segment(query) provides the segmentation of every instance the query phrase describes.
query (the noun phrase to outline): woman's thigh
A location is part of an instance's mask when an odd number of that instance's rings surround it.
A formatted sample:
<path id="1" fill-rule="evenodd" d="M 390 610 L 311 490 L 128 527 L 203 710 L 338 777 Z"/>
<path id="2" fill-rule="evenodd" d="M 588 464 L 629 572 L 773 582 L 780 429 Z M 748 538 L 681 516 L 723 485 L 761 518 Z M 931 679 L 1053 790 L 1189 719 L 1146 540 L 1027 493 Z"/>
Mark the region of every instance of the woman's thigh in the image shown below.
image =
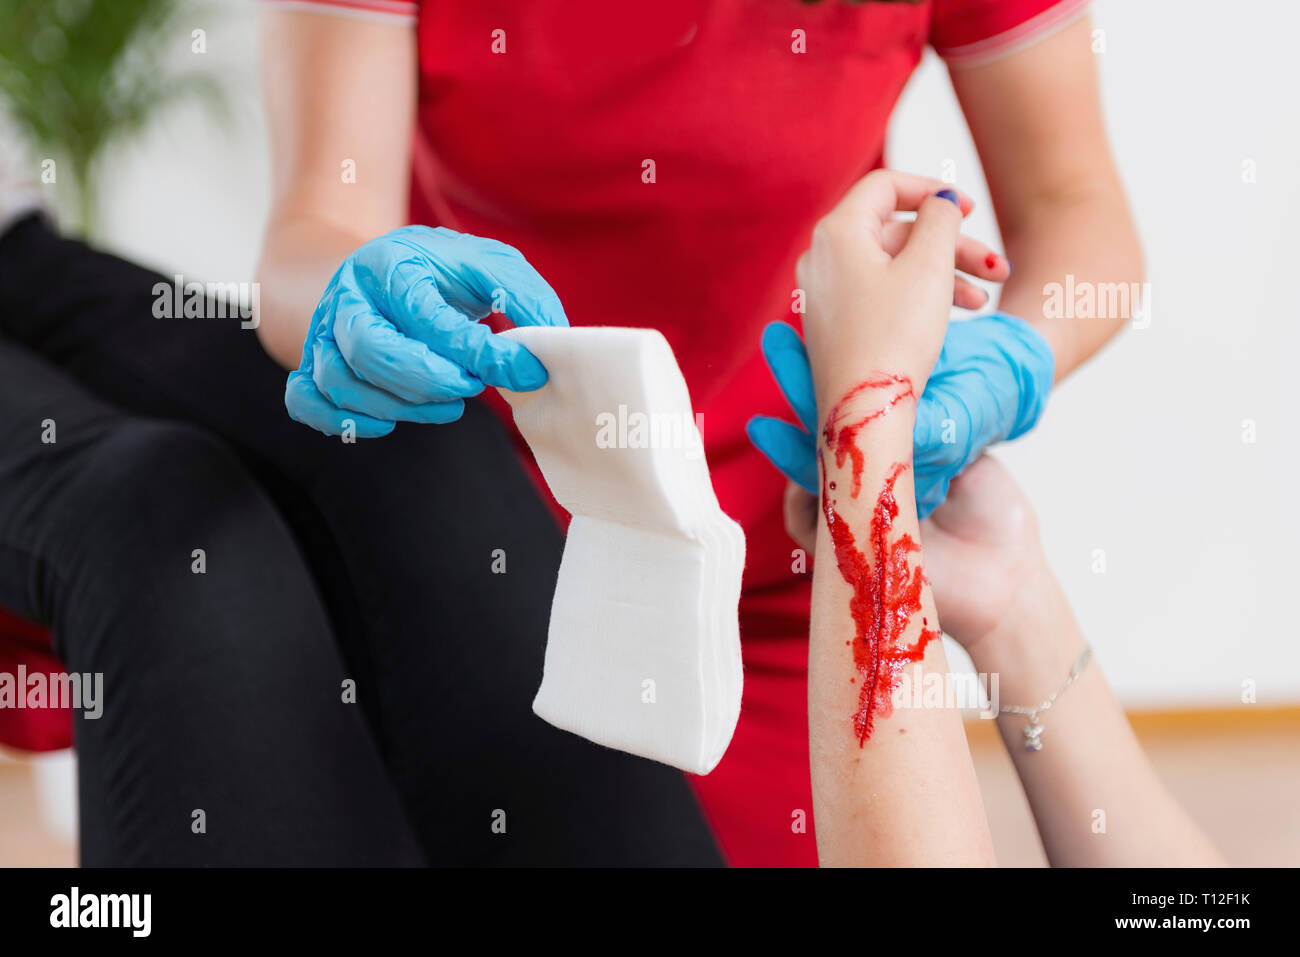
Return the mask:
<path id="1" fill-rule="evenodd" d="M 505 429 L 486 408 L 469 402 L 463 420 L 448 426 L 401 426 L 387 438 L 353 443 L 321 435 L 291 421 L 283 409 L 284 372 L 262 352 L 254 333 L 234 319 L 158 319 L 153 316 L 156 284 L 170 280 L 26 224 L 19 249 L 0 243 L 0 325 L 6 303 L 22 301 L 9 330 L 69 369 L 92 390 L 121 408 L 198 424 L 235 447 L 276 503 L 310 562 L 360 698 L 417 832 L 433 860 L 461 863 L 718 863 L 718 853 L 683 776 L 674 770 L 596 746 L 543 723 L 530 709 L 541 674 L 549 609 L 563 538 L 519 463 Z M 57 284 L 53 297 L 38 293 Z"/>
<path id="2" fill-rule="evenodd" d="M 85 864 L 417 864 L 422 857 L 359 709 L 342 705 L 345 675 L 317 589 L 293 537 L 261 489 L 225 444 L 193 426 L 132 416 L 115 409 L 21 346 L 0 339 L 0 606 L 50 628 L 64 666 L 97 692 L 74 716 L 81 796 L 81 858 Z"/>

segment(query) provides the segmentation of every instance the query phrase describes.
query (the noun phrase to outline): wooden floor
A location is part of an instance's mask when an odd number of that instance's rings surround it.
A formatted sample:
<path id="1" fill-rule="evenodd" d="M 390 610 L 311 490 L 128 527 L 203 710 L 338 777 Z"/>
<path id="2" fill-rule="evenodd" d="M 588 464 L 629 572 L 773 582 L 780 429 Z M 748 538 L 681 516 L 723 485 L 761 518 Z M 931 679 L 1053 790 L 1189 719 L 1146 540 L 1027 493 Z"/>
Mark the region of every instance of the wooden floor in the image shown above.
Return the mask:
<path id="1" fill-rule="evenodd" d="M 1244 719 L 1239 711 L 1224 715 L 1212 712 L 1137 714 L 1129 717 L 1153 764 L 1167 786 L 1233 866 L 1300 866 L 1300 709 L 1281 709 Z M 1000 865 L 1007 866 L 1046 866 L 1045 858 L 1011 762 L 991 722 L 971 722 L 966 726 Z"/>
<path id="2" fill-rule="evenodd" d="M 1300 866 L 1300 709 L 1263 714 L 1257 720 L 1221 719 L 1210 713 L 1135 715 L 1131 719 L 1154 764 L 1170 788 L 1233 865 Z M 972 722 L 967 729 L 1000 864 L 1016 866 L 1042 866 L 1045 862 L 1027 805 L 1009 759 L 989 722 Z M 76 862 L 76 848 L 41 826 L 36 801 L 36 779 L 30 764 L 21 760 L 0 760 L 0 866 L 69 866 Z"/>
<path id="3" fill-rule="evenodd" d="M 57 829 L 44 825 L 38 808 L 37 777 L 33 763 L 12 752 L 4 752 L 0 757 L 0 866 L 61 867 L 74 866 L 78 860 L 74 842 L 57 835 Z"/>

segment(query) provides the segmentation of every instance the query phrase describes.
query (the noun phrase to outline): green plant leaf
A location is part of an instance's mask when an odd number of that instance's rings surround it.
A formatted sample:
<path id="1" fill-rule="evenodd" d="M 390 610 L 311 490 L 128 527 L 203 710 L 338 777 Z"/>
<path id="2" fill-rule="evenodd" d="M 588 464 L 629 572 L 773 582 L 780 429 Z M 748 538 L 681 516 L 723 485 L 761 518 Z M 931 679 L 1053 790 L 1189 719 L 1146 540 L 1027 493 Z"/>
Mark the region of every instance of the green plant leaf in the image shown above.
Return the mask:
<path id="1" fill-rule="evenodd" d="M 198 69 L 176 71 L 177 52 L 189 50 L 191 27 L 181 21 L 210 23 L 215 15 L 213 6 L 178 0 L 54 0 L 42 4 L 25 0 L 0 0 L 0 103 L 12 128 L 37 152 L 55 158 L 72 185 L 82 211 L 83 229 L 95 209 L 95 167 L 107 148 L 141 132 L 163 112 L 189 100 L 226 116 L 226 100 L 214 76 Z"/>

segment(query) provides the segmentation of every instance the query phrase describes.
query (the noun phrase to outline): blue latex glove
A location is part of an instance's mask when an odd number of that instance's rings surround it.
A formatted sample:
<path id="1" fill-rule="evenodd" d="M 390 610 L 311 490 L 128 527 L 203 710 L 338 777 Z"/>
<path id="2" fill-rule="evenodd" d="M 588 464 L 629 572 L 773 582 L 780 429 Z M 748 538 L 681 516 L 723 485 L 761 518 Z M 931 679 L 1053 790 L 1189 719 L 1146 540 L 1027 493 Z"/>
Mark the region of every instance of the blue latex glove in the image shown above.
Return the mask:
<path id="1" fill-rule="evenodd" d="M 287 379 L 285 402 L 290 417 L 328 435 L 341 435 L 348 420 L 354 423 L 356 437 L 377 437 L 391 433 L 397 421 L 447 423 L 463 415 L 463 399 L 479 394 L 487 384 L 524 392 L 538 388 L 548 380 L 545 368 L 525 347 L 497 335 L 479 321 L 496 305 L 517 325 L 567 326 L 568 322 L 557 295 L 516 249 L 502 243 L 442 228 L 406 226 L 369 241 L 350 255 L 332 277 L 313 315 L 299 366 Z"/>
<path id="2" fill-rule="evenodd" d="M 1037 423 L 1054 379 L 1054 357 L 1045 339 L 1028 323 L 1007 314 L 995 313 L 949 323 L 942 349 L 917 408 L 914 435 L 914 468 L 918 515 L 924 518 L 945 500 L 950 482 L 993 443 L 1018 437 Z M 782 473 L 815 495 L 819 492 L 816 453 L 818 423 L 811 373 L 804 345 L 792 327 L 776 321 L 765 328 L 762 340 L 763 354 L 777 382 L 803 428 L 772 417 L 758 416 L 746 425 L 750 439 Z"/>

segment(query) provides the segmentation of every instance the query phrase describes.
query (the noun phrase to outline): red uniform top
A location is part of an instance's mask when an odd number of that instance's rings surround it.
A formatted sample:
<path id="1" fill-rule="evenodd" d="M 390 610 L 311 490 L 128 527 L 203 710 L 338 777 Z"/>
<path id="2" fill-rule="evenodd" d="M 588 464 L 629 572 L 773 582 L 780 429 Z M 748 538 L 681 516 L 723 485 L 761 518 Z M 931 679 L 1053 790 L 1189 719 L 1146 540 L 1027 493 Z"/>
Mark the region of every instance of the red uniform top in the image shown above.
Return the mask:
<path id="1" fill-rule="evenodd" d="M 657 327 L 672 345 L 703 423 L 706 453 L 720 505 L 745 528 L 748 552 L 741 611 L 746 683 L 741 718 L 727 755 L 711 775 L 690 779 L 726 856 L 733 865 L 814 865 L 806 708 L 809 574 L 792 571 L 794 545 L 782 529 L 783 478 L 751 447 L 742 428 L 751 415 L 787 413 L 759 353 L 760 330 L 773 319 L 790 320 L 795 265 L 815 223 L 860 176 L 881 163 L 886 125 L 896 99 L 928 43 L 952 63 L 994 58 L 1064 24 L 1082 11 L 1086 0 L 934 0 L 918 3 L 769 0 L 664 0 L 643 6 L 609 0 L 310 0 L 285 5 L 413 23 L 419 35 L 419 105 L 410 220 L 491 237 L 516 246 L 557 291 L 572 323 Z M 375 109 L 383 109 L 383 90 L 375 90 Z"/>
<path id="2" fill-rule="evenodd" d="M 672 345 L 702 422 L 707 456 L 720 505 L 745 528 L 748 547 L 741 612 L 746 685 L 740 722 L 727 754 L 713 774 L 690 779 L 728 860 L 735 864 L 815 864 L 807 724 L 807 652 L 810 574 L 792 571 L 794 545 L 782 528 L 783 479 L 748 442 L 743 426 L 752 415 L 788 413 L 759 353 L 760 329 L 774 319 L 790 320 L 795 263 L 815 224 L 864 173 L 881 164 L 887 119 L 928 42 L 952 61 L 995 57 L 1073 18 L 1085 4 L 1047 0 L 943 0 L 918 4 L 780 0 L 671 0 L 632 6 L 601 0 L 533 0 L 527 3 L 426 1 L 417 5 L 420 88 L 412 219 L 498 239 L 516 246 L 555 288 L 572 323 L 657 327 Z"/>

